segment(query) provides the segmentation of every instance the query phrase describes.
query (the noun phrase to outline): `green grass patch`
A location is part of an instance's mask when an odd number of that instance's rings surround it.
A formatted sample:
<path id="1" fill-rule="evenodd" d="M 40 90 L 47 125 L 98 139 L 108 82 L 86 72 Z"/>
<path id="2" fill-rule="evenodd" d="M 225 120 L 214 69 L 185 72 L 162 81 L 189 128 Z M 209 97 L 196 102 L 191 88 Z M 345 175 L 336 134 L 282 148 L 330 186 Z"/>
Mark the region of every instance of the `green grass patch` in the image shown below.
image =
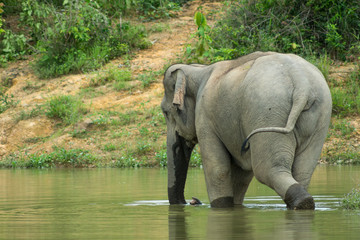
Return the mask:
<path id="1" fill-rule="evenodd" d="M 73 96 L 66 95 L 62 95 L 60 96 L 54 97 L 49 100 L 46 107 L 45 113 L 47 117 L 52 118 L 60 119 L 62 122 L 68 125 L 71 124 L 78 122 L 87 111 L 82 102 L 77 98 Z"/>
<path id="2" fill-rule="evenodd" d="M 80 149 L 73 149 L 67 150 L 63 148 L 55 148 L 53 152 L 51 153 L 32 154 L 23 156 L 11 155 L 7 157 L 2 161 L 0 161 L 0 167 L 7 168 L 54 168 L 59 166 L 68 167 L 87 167 L 91 165 L 99 163 L 100 158 L 90 153 L 89 151 Z"/>
<path id="3" fill-rule="evenodd" d="M 333 120 L 330 125 L 328 134 L 328 138 L 332 137 L 343 138 L 349 139 L 351 136 L 355 131 L 356 130 L 355 127 L 350 124 L 346 119 L 341 119 L 343 120 Z"/>
<path id="4" fill-rule="evenodd" d="M 344 117 L 354 115 L 360 113 L 360 67 L 356 66 L 354 71 L 342 82 L 330 82 L 330 88 L 332 96 L 333 104 L 333 113 L 340 117 Z"/>
<path id="5" fill-rule="evenodd" d="M 344 151 L 341 146 L 341 148 L 339 148 L 339 152 L 334 152 L 332 154 L 328 154 L 325 159 L 328 163 L 332 164 L 341 165 L 348 164 L 359 165 L 360 163 L 360 153 L 354 150 L 346 150 Z M 341 150 L 344 152 L 340 152 Z"/>
<path id="6" fill-rule="evenodd" d="M 137 77 L 137 81 L 138 79 L 141 83 L 143 88 L 146 88 L 150 86 L 150 84 L 156 81 L 156 76 L 157 78 L 158 74 L 152 71 L 146 71 L 145 73 L 141 74 L 140 73 Z"/>

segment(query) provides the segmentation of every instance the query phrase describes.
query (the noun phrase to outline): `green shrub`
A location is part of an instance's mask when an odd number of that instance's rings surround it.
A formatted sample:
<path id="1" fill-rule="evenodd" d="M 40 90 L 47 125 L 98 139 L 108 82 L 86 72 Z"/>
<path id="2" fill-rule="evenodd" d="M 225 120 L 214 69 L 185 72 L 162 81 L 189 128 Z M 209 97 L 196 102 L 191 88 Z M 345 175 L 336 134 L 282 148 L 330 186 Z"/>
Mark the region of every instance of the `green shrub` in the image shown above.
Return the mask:
<path id="1" fill-rule="evenodd" d="M 212 40 L 210 47 L 214 49 L 213 56 L 214 60 L 232 59 L 249 53 L 257 50 L 268 51 L 293 52 L 301 55 L 322 54 L 326 51 L 333 57 L 343 59 L 350 49 L 358 49 L 353 46 L 359 45 L 360 33 L 360 6 L 357 0 L 343 1 L 337 1 L 329 0 L 325 1 L 315 0 L 298 1 L 294 0 L 274 0 L 260 1 L 243 0 L 239 1 L 231 1 L 230 5 L 224 16 L 216 25 L 212 30 L 210 35 Z"/>
<path id="2" fill-rule="evenodd" d="M 86 112 L 86 110 L 82 102 L 78 99 L 72 96 L 65 95 L 61 95 L 63 96 L 53 97 L 48 103 L 48 107 L 46 111 L 46 116 L 50 117 L 51 118 L 57 118 L 61 120 L 66 124 L 73 124 L 79 121 L 79 120 Z"/>
<path id="3" fill-rule="evenodd" d="M 11 31 L 12 30 L 4 29 L 2 28 L 3 22 L 1 14 L 3 13 L 2 7 L 4 6 L 1 2 L 0 4 L 0 64 L 3 64 L 11 60 L 17 59 L 19 57 L 23 56 L 27 51 L 27 47 L 26 45 L 27 41 L 24 35 L 22 34 L 16 34 Z"/>
<path id="4" fill-rule="evenodd" d="M 151 44 L 146 38 L 147 35 L 144 27 L 141 25 L 134 26 L 127 22 L 124 22 L 113 26 L 109 17 L 100 8 L 96 1 L 82 1 L 72 0 L 64 1 L 62 8 L 56 8 L 52 5 L 35 1 L 26 0 L 23 4 L 23 10 L 21 17 L 22 22 L 31 29 L 32 37 L 32 41 L 37 42 L 36 46 L 42 54 L 34 65 L 36 73 L 42 78 L 54 77 L 65 74 L 83 72 L 94 70 L 100 67 L 105 63 L 110 60 L 121 55 L 126 54 L 132 49 L 141 49 L 149 47 Z"/>
<path id="5" fill-rule="evenodd" d="M 360 189 L 355 189 L 355 188 L 351 190 L 351 192 L 344 196 L 344 197 L 341 201 L 341 207 L 345 209 L 352 210 L 356 210 L 360 209 Z"/>

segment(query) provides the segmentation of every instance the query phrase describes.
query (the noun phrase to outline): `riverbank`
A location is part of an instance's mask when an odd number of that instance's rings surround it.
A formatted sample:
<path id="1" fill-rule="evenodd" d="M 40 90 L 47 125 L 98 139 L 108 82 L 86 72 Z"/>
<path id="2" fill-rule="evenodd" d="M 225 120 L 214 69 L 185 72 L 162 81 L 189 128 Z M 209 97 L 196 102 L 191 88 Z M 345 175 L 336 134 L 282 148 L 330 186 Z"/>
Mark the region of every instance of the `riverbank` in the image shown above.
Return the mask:
<path id="1" fill-rule="evenodd" d="M 76 74 L 42 80 L 35 75 L 31 67 L 34 57 L 29 57 L 25 60 L 9 63 L 7 67 L 1 69 L 1 77 L 2 85 L 6 86 L 6 95 L 1 95 L 1 100 L 7 107 L 0 115 L 0 167 L 46 168 L 57 167 L 166 167 L 166 126 L 160 107 L 160 103 L 163 96 L 162 75 L 167 66 L 178 61 L 184 52 L 186 44 L 192 41 L 191 35 L 197 30 L 193 17 L 197 9 L 201 4 L 203 13 L 207 15 L 209 26 L 217 20 L 214 12 L 221 10 L 222 4 L 217 2 L 190 1 L 176 17 L 139 24 L 143 24 L 149 33 L 149 41 L 153 44 L 150 48 L 138 51 L 133 55 L 113 60 L 97 71 L 84 74 Z M 320 162 L 335 164 L 360 164 L 360 116 L 355 114 L 349 117 L 334 116 Z M 357 67 L 351 63 L 333 63 L 329 68 L 329 78 L 339 82 L 344 81 Z M 191 166 L 201 166 L 201 161 L 198 148 L 191 159 Z M 138 21 L 131 18 L 132 23 Z"/>

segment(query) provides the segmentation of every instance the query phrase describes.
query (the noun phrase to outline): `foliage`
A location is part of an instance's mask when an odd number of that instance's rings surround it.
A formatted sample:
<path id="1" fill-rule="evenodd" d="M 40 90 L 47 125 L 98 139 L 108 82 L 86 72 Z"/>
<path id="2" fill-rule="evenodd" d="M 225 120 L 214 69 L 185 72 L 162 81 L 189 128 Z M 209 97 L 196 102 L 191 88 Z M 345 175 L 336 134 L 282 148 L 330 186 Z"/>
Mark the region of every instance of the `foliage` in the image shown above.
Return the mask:
<path id="1" fill-rule="evenodd" d="M 46 33 L 48 29 L 54 26 L 56 20 L 58 20 L 57 11 L 54 5 L 45 2 L 39 1 L 25 0 L 20 3 L 21 5 L 20 20 L 22 25 L 30 29 L 29 33 L 31 38 L 30 37 L 30 41 L 35 42 L 35 43 L 43 38 Z"/>
<path id="2" fill-rule="evenodd" d="M 188 45 L 186 48 L 186 57 L 189 59 L 199 61 L 201 62 L 204 61 L 204 58 L 209 57 L 210 53 L 209 49 L 209 45 L 210 45 L 212 40 L 208 34 L 209 34 L 210 28 L 207 24 L 206 18 L 205 15 L 198 11 L 197 10 L 194 17 L 195 23 L 197 26 L 197 31 L 195 35 L 197 39 L 197 41 L 194 46 Z"/>
<path id="3" fill-rule="evenodd" d="M 239 1 L 231 1 L 229 7 L 224 16 L 216 25 L 210 33 L 211 43 L 210 47 L 214 49 L 213 54 L 213 61 L 232 59 L 258 50 L 267 51 L 275 51 L 296 53 L 301 55 L 322 54 L 326 52 L 330 53 L 331 57 L 343 59 L 350 49 L 356 50 L 360 39 L 360 6 L 356 0 L 346 1 L 337 1 L 329 0 L 325 1 L 315 0 L 300 1 L 292 0 L 276 0 L 260 1 L 243 0 Z"/>
<path id="4" fill-rule="evenodd" d="M 188 1 L 189 0 L 98 0 L 99 5 L 111 15 L 118 17 L 120 13 L 124 15 L 127 14 L 131 14 L 136 12 L 142 19 L 147 20 L 151 20 L 160 18 L 171 17 L 173 11 L 178 11 L 180 5 Z"/>
<path id="5" fill-rule="evenodd" d="M 4 29 L 2 28 L 3 22 L 2 16 L 1 16 L 3 12 L 3 10 L 4 4 L 2 3 L 0 3 L 0 34 L 4 33 Z"/>
<path id="6" fill-rule="evenodd" d="M 19 35 L 14 33 L 10 30 L 6 29 L 3 29 L 3 21 L 2 16 L 4 4 L 0 2 L 0 65 L 2 65 L 7 62 L 11 60 L 13 60 L 25 54 L 26 52 L 26 39 L 24 35 L 22 34 Z"/>
<path id="7" fill-rule="evenodd" d="M 21 5 L 24 0 L 2 0 L 1 2 L 5 3 L 4 4 L 4 10 L 5 14 L 16 14 L 20 12 L 21 12 Z"/>
<path id="8" fill-rule="evenodd" d="M 27 52 L 27 47 L 26 45 L 27 41 L 24 35 L 22 34 L 19 35 L 14 33 L 10 30 L 5 30 L 2 37 L 2 41 L 0 43 L 0 64 L 3 64 L 9 61 L 14 60 L 26 54 Z"/>
<path id="9" fill-rule="evenodd" d="M 44 78 L 56 77 L 64 74 L 90 71 L 98 68 L 111 59 L 128 53 L 132 50 L 148 48 L 152 44 L 146 39 L 147 35 L 144 25 L 135 25 L 122 21 L 121 16 L 118 24 L 113 24 L 110 19 L 118 14 L 133 13 L 140 14 L 145 19 L 152 19 L 172 16 L 173 11 L 179 10 L 179 6 L 188 0 L 153 0 L 149 1 L 139 0 L 68 0 L 56 0 L 52 1 L 42 0 L 5 0 L 5 7 L 8 14 L 16 14 L 20 15 L 21 26 L 27 33 L 18 35 L 9 30 L 2 29 L 2 18 L 0 18 L 0 46 L 4 51 L 0 50 L 0 63 L 5 63 L 31 52 L 42 53 L 34 65 L 35 71 L 39 77 Z M 1 35 L 3 31 L 7 33 L 2 37 Z M 0 6 L 0 15 L 3 10 Z"/>
<path id="10" fill-rule="evenodd" d="M 86 110 L 81 101 L 78 99 L 72 96 L 66 95 L 62 95 L 60 96 L 54 97 L 49 100 L 46 112 L 46 116 L 52 118 L 57 118 L 61 120 L 66 124 L 73 124 L 77 122 L 82 116 L 86 111 Z"/>
<path id="11" fill-rule="evenodd" d="M 105 14 L 96 1 L 78 0 L 65 0 L 61 6 L 50 4 L 46 1 L 38 1 L 24 0 L 22 3 L 22 10 L 20 17 L 22 24 L 30 29 L 31 40 L 42 54 L 34 65 L 37 74 L 43 78 L 55 77 L 63 74 L 90 71 L 98 68 L 108 61 L 124 54 L 128 54 L 130 50 L 139 48 L 141 49 L 149 47 L 151 44 L 146 38 L 147 36 L 145 28 L 141 25 L 134 26 L 127 22 L 121 22 L 118 24 L 112 24 L 110 18 Z"/>
<path id="12" fill-rule="evenodd" d="M 352 210 L 359 210 L 360 208 L 360 189 L 358 188 L 354 188 L 347 194 L 344 197 L 341 201 L 341 207 L 345 209 Z"/>

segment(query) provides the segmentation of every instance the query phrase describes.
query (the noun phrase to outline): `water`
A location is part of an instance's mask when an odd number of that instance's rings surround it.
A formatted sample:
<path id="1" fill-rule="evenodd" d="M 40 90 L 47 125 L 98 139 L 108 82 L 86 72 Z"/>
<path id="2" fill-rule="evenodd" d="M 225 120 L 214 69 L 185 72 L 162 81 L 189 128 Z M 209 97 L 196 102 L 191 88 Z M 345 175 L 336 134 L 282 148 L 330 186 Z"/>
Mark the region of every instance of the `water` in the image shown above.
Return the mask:
<path id="1" fill-rule="evenodd" d="M 167 172 L 162 169 L 68 169 L 46 170 L 0 170 L 0 239 L 325 239 L 360 239 L 360 212 L 342 210 L 338 207 L 340 199 L 353 188 L 360 184 L 360 167 L 350 166 L 341 167 L 320 165 L 316 169 L 309 190 L 316 200 L 316 211 L 289 211 L 275 192 L 265 186 L 253 181 L 246 196 L 245 207 L 238 207 L 231 209 L 210 209 L 208 201 L 202 169 L 190 169 L 185 194 L 189 200 L 193 195 L 203 201 L 203 206 L 168 206 L 166 186 Z"/>

